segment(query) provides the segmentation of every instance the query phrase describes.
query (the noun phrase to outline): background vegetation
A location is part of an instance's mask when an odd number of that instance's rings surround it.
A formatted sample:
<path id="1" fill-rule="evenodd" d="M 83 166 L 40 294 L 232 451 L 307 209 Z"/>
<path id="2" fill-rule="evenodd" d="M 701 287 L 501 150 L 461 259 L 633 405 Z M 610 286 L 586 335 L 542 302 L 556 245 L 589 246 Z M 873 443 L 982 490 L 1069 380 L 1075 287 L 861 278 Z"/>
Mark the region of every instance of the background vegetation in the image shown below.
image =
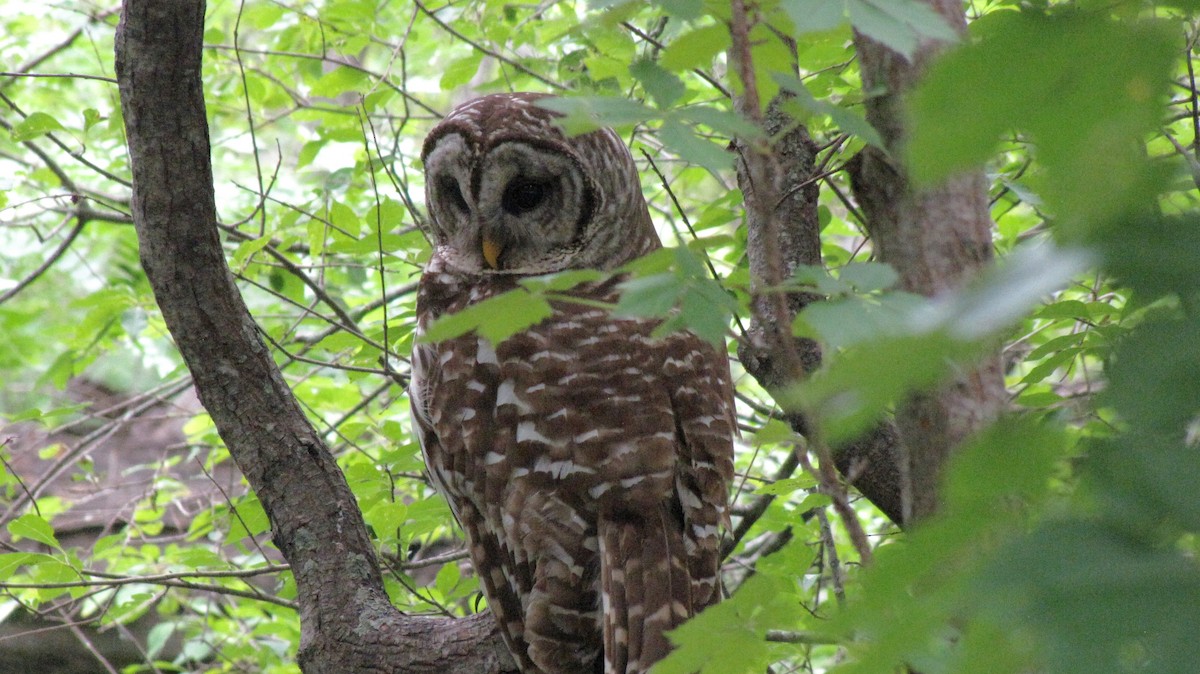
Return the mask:
<path id="1" fill-rule="evenodd" d="M 751 312 L 746 216 L 729 142 L 771 140 L 734 109 L 744 81 L 730 58 L 732 9 L 720 2 L 269 2 L 252 0 L 207 7 L 203 77 L 223 246 L 238 285 L 291 388 L 336 457 L 368 524 L 391 602 L 406 613 L 467 614 L 484 610 L 445 502 L 425 482 L 403 390 L 413 335 L 413 290 L 428 248 L 417 227 L 424 214 L 419 147 L 426 130 L 458 101 L 490 91 L 533 90 L 564 94 L 571 125 L 614 124 L 633 147 L 653 215 L 672 251 L 646 264 L 623 310 L 667 316 L 704 334 L 730 336 L 743 432 L 737 459 L 735 538 L 727 566 L 731 599 L 680 630 L 678 650 L 659 671 L 891 672 L 905 663 L 922 672 L 1192 672 L 1200 658 L 1200 569 L 1197 565 L 1200 381 L 1200 220 L 1200 110 L 1191 57 L 1198 30 L 1192 2 L 967 2 L 968 35 L 930 70 L 912 102 L 906 161 L 913 180 L 929 185 L 969 166 L 985 165 L 998 267 L 964 288 L 930 299 L 897 289 L 897 274 L 877 261 L 845 168 L 857 151 L 885 142 L 867 122 L 854 30 L 904 55 L 955 31 L 917 0 L 783 0 L 750 7 L 754 89 L 763 104 L 788 91 L 783 110 L 816 141 L 823 268 L 802 267 L 786 286 L 819 295 L 791 327 L 821 343 L 825 361 L 809 380 L 776 394 L 835 447 L 992 348 L 1003 354 L 1008 414 L 955 455 L 937 514 L 905 533 L 863 498 L 836 509 L 841 491 L 822 477 L 820 451 L 785 423 L 774 398 L 740 368 L 734 352 Z M 166 447 L 128 509 L 88 522 L 93 538 L 68 543 L 61 525 L 85 506 L 45 476 L 60 472 L 85 489 L 103 480 L 102 440 L 156 404 L 169 411 L 190 383 L 142 270 L 130 207 L 130 170 L 112 55 L 117 9 L 68 0 L 51 6 L 10 5 L 0 15 L 0 167 L 0 412 L 14 425 L 3 431 L 3 615 L 36 617 L 76 636 L 99 671 L 295 672 L 300 629 L 295 581 L 270 543 L 267 513 L 246 488 L 215 491 L 179 518 L 171 506 L 204 489 L 182 476 L 229 471 L 230 455 L 207 414 L 189 410 L 182 445 Z M 457 326 L 501 338 L 544 301 L 536 287 Z M 151 617 L 131 657 L 96 647 L 98 635 Z M 114 407 L 81 404 L 63 391 L 81 379 L 120 395 Z M 23 442 L 41 427 L 48 433 L 84 428 L 73 442 Z"/>

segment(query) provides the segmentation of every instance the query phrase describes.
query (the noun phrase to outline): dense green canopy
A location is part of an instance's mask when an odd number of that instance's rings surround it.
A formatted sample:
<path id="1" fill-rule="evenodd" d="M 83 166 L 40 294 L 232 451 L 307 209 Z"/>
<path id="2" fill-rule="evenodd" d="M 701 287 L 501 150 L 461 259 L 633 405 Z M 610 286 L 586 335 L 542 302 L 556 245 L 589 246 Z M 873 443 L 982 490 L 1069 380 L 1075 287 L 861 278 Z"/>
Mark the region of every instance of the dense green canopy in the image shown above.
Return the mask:
<path id="1" fill-rule="evenodd" d="M 1200 108 L 1191 52 L 1199 35 L 1194 2 L 965 2 L 965 36 L 922 0 L 769 0 L 750 6 L 706 0 L 398 3 L 250 1 L 207 6 L 202 71 L 222 247 L 239 289 L 299 404 L 333 454 L 363 512 L 391 603 L 406 613 L 461 616 L 486 610 L 447 503 L 426 482 L 404 391 L 412 345 L 415 283 L 428 256 L 420 149 L 425 132 L 456 103 L 483 92 L 554 92 L 569 131 L 612 125 L 631 146 L 665 250 L 638 263 L 617 311 L 665 318 L 663 329 L 689 329 L 730 346 L 742 425 L 726 581 L 731 598 L 678 631 L 679 648 L 656 672 L 858 672 L 1149 672 L 1192 672 L 1200 658 L 1200 568 L 1196 560 L 1200 520 Z M 70 0 L 52 5 L 0 2 L 0 208 L 0 522 L 0 663 L 38 670 L 75 647 L 91 672 L 295 672 L 303 597 L 271 538 L 269 515 L 242 479 L 211 418 L 187 394 L 192 385 L 142 268 L 132 214 L 130 166 L 113 56 L 119 9 Z M 997 352 L 1008 393 L 1003 417 L 967 441 L 947 466 L 937 514 L 902 530 L 830 467 L 841 447 Z M 852 174 L 861 151 L 891 160 L 920 192 L 984 169 L 996 265 L 933 296 L 885 263 Z M 785 186 L 781 199 L 816 188 L 821 265 L 799 265 L 779 287 L 764 287 L 753 247 L 753 202 L 738 188 L 756 155 L 781 160 L 782 139 L 800 124 L 813 138 L 812 181 Z M 763 316 L 751 297 L 778 290 L 806 297 L 791 333 L 819 342 L 822 360 L 804 380 L 767 388 L 736 351 Z M 438 324 L 434 339 L 469 330 L 498 341 L 540 319 L 552 297 L 589 274 L 527 280 L 520 289 Z M 888 92 L 864 85 L 862 44 L 874 44 L 922 77 L 885 128 L 872 104 Z M 753 92 L 786 123 L 766 130 L 744 102 L 750 72 Z M 72 635 L 27 652 L 27 628 Z M 746 22 L 748 49 L 737 54 L 739 21 Z"/>

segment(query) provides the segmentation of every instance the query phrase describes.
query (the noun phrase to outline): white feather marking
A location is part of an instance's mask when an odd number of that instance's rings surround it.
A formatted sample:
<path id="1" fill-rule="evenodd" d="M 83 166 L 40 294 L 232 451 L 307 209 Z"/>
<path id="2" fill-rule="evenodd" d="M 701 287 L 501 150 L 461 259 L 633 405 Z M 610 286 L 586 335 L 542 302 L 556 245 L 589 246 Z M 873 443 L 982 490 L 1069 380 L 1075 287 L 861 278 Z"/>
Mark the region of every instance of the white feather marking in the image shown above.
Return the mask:
<path id="1" fill-rule="evenodd" d="M 670 620 L 671 614 L 671 605 L 663 605 L 653 613 L 647 616 L 645 620 L 647 622 L 666 622 Z"/>
<path id="2" fill-rule="evenodd" d="M 612 459 L 619 458 L 632 453 L 636 453 L 638 449 L 638 443 L 627 441 L 618 444 L 605 459 L 606 462 Z"/>
<path id="3" fill-rule="evenodd" d="M 497 390 L 496 406 L 512 405 L 517 407 L 521 411 L 528 411 L 529 407 L 522 401 L 517 396 L 515 392 L 515 382 L 511 379 L 505 379 L 499 386 Z"/>
<path id="4" fill-rule="evenodd" d="M 534 362 L 545 359 L 567 361 L 573 358 L 569 355 L 548 350 L 544 350 L 535 353 L 529 357 L 529 361 Z"/>
<path id="5" fill-rule="evenodd" d="M 703 504 L 699 497 L 692 490 L 684 488 L 679 488 L 677 483 L 677 492 L 679 496 L 681 504 L 684 508 L 693 509 L 697 509 L 702 508 Z"/>
<path id="6" fill-rule="evenodd" d="M 580 466 L 572 461 L 568 460 L 551 461 L 548 457 L 542 456 L 537 461 L 533 469 L 536 472 L 546 473 L 558 479 L 577 473 L 581 473 L 588 474 L 595 473 L 595 470 L 584 466 Z"/>
<path id="7" fill-rule="evenodd" d="M 485 456 L 485 465 L 494 465 L 502 462 L 506 459 L 505 455 L 495 451 L 488 451 Z"/>
<path id="8" fill-rule="evenodd" d="M 528 441 L 553 444 L 551 440 L 542 434 L 537 430 L 536 425 L 533 421 L 523 421 L 518 424 L 516 432 L 516 440 L 518 443 Z"/>
<path id="9" fill-rule="evenodd" d="M 574 437 L 572 441 L 578 444 L 599 437 L 600 433 L 598 429 L 592 429 Z"/>
<path id="10" fill-rule="evenodd" d="M 499 365 L 495 351 L 493 347 L 489 341 L 481 337 L 477 341 L 477 349 L 476 362 L 479 364 Z"/>

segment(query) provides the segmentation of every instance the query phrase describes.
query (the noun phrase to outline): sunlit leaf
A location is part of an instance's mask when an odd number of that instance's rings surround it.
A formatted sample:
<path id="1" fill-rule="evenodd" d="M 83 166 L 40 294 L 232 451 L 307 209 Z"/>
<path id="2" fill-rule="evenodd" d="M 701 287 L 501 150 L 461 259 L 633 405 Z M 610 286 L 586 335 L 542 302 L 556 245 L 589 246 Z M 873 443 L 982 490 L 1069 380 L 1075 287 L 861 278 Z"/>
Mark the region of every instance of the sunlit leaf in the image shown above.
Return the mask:
<path id="1" fill-rule="evenodd" d="M 1143 134 L 1157 127 L 1175 50 L 1172 34 L 1156 23 L 1112 22 L 1101 14 L 1061 13 L 1053 17 L 1024 12 L 1000 14 L 983 40 L 954 51 L 934 65 L 912 98 L 913 130 L 907 157 L 915 176 L 928 182 L 984 161 L 994 153 L 1003 132 L 1016 129 L 1030 132 L 1040 158 L 1053 173 L 1042 192 L 1050 204 L 1074 217 L 1113 216 L 1144 197 L 1146 177 L 1141 155 L 1134 151 Z M 1127 53 L 1127 58 L 1095 60 L 1097 53 Z"/>
<path id="2" fill-rule="evenodd" d="M 37 542 L 55 549 L 61 549 L 50 524 L 40 516 L 32 513 L 27 513 L 9 522 L 6 528 L 17 540 L 25 539 Z"/>
<path id="3" fill-rule="evenodd" d="M 52 132 L 64 130 L 63 126 L 52 116 L 43 112 L 35 112 L 30 114 L 21 121 L 13 126 L 11 132 L 13 139 L 17 141 L 27 141 Z"/>

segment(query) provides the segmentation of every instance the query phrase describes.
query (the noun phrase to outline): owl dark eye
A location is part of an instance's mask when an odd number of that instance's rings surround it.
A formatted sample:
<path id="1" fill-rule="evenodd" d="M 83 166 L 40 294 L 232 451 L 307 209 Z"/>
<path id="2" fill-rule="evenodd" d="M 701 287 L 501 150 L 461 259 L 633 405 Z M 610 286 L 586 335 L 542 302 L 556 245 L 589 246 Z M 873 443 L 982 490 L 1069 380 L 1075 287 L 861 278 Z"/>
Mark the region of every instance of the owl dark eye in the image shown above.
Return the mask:
<path id="1" fill-rule="evenodd" d="M 439 179 L 439 188 L 442 193 L 449 198 L 450 202 L 462 213 L 467 213 L 469 209 L 468 205 L 462 193 L 457 180 L 450 176 L 444 176 Z"/>
<path id="2" fill-rule="evenodd" d="M 503 210 L 512 215 L 521 215 L 538 207 L 549 195 L 551 186 L 549 181 L 538 181 L 525 178 L 516 178 L 508 184 L 503 194 L 501 203 Z"/>

